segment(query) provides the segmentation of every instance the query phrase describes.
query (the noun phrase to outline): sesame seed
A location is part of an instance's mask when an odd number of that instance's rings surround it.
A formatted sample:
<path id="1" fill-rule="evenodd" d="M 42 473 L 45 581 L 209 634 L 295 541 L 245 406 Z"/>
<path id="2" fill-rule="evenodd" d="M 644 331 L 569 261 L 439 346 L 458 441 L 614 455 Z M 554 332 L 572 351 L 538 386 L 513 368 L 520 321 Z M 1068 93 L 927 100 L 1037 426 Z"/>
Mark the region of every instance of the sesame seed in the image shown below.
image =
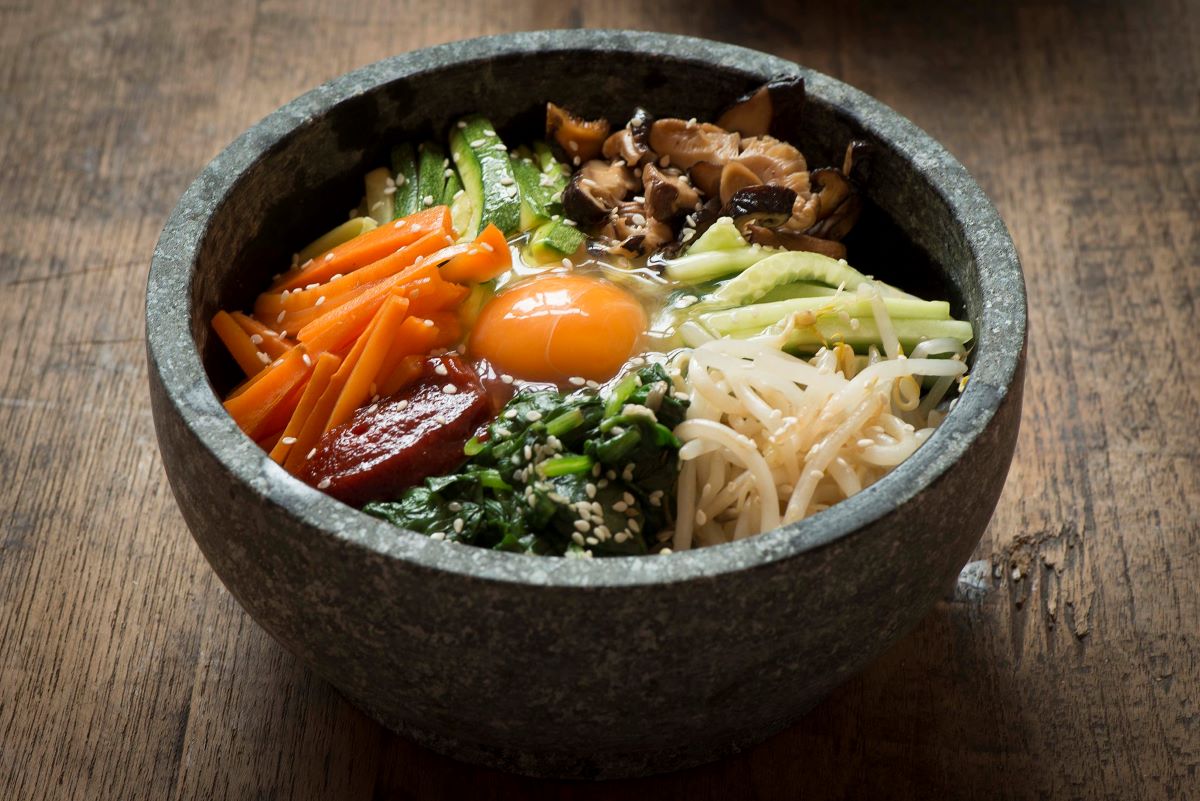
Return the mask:
<path id="1" fill-rule="evenodd" d="M 630 534 L 625 531 L 620 531 L 614 537 L 615 541 L 619 544 L 626 542 L 630 538 Z"/>
<path id="2" fill-rule="evenodd" d="M 635 504 L 635 499 L 633 495 L 629 492 L 625 492 L 622 498 L 626 504 L 631 505 L 631 506 Z"/>
<path id="3" fill-rule="evenodd" d="M 465 129 L 465 128 L 467 124 L 464 120 L 461 120 L 456 123 L 456 127 L 461 130 L 461 129 Z"/>
<path id="4" fill-rule="evenodd" d="M 453 169 L 446 169 L 444 172 L 444 177 L 448 178 L 453 176 L 455 174 Z"/>
<path id="5" fill-rule="evenodd" d="M 292 445 L 297 441 L 296 437 L 288 436 L 281 438 L 280 443 L 284 445 Z"/>
<path id="6" fill-rule="evenodd" d="M 514 179 L 506 175 L 500 178 L 500 184 L 504 186 L 510 186 L 514 184 Z"/>
<path id="7" fill-rule="evenodd" d="M 455 518 L 452 525 L 454 529 L 455 533 L 462 533 L 464 526 L 464 520 L 461 518 Z"/>
<path id="8" fill-rule="evenodd" d="M 302 359 L 306 366 L 312 366 L 312 362 L 310 357 L 308 353 L 302 353 Z"/>
<path id="9" fill-rule="evenodd" d="M 383 194 L 388 195 L 392 195 L 396 192 L 396 188 L 393 184 L 393 186 L 388 186 L 383 189 Z"/>
<path id="10" fill-rule="evenodd" d="M 494 252 L 494 248 L 491 244 L 484 242 L 485 243 L 480 243 L 480 247 L 489 253 Z"/>
<path id="11" fill-rule="evenodd" d="M 525 419 L 530 422 L 535 422 L 541 419 L 542 416 L 541 413 L 535 410 L 531 410 L 525 414 Z"/>
<path id="12" fill-rule="evenodd" d="M 403 186 L 406 182 L 406 177 L 402 174 L 398 174 L 394 181 L 394 185 L 397 187 Z M 396 227 L 401 227 L 397 225 Z"/>
<path id="13" fill-rule="evenodd" d="M 568 146 L 572 152 L 577 152 L 579 148 L 578 143 L 572 140 L 568 142 Z"/>
<path id="14" fill-rule="evenodd" d="M 445 532 L 439 531 L 435 531 L 430 534 L 430 539 L 437 541 L 444 541 L 446 537 Z"/>
<path id="15" fill-rule="evenodd" d="M 256 351 L 256 355 L 263 364 L 269 364 L 271 360 L 270 359 L 269 355 L 264 352 L 260 351 Z"/>
<path id="16" fill-rule="evenodd" d="M 313 283 L 307 284 L 304 288 L 306 291 L 318 288 L 320 284 L 315 282 Z"/>
<path id="17" fill-rule="evenodd" d="M 306 460 L 310 460 L 316 455 L 317 449 L 316 447 L 313 447 L 306 456 Z"/>
<path id="18" fill-rule="evenodd" d="M 448 376 L 448 370 L 444 363 L 440 363 L 435 366 L 434 371 L 437 375 L 444 376 Z"/>
<path id="19" fill-rule="evenodd" d="M 531 460 L 533 455 L 531 446 L 527 444 L 523 449 L 524 458 L 527 460 Z"/>
<path id="20" fill-rule="evenodd" d="M 636 518 L 630 518 L 627 522 L 628 529 L 635 534 L 640 532 L 641 528 L 640 524 Z"/>
<path id="21" fill-rule="evenodd" d="M 449 166 L 449 160 L 448 158 L 444 158 L 442 164 L 443 168 L 448 168 Z"/>
<path id="22" fill-rule="evenodd" d="M 513 376 L 506 374 L 501 374 L 500 379 L 503 383 L 512 384 L 514 380 Z"/>
<path id="23" fill-rule="evenodd" d="M 282 311 L 277 315 L 276 320 L 277 323 L 282 322 L 285 316 L 285 311 Z"/>
<path id="24" fill-rule="evenodd" d="M 447 384 L 442 387 L 442 391 L 444 394 L 451 395 L 458 393 L 458 388 L 452 384 Z"/>
<path id="25" fill-rule="evenodd" d="M 331 479 L 327 477 L 323 479 L 317 484 L 317 488 L 321 490 L 327 489 L 331 484 Z"/>
<path id="26" fill-rule="evenodd" d="M 585 491 L 589 499 L 590 498 L 594 498 L 596 494 L 597 490 L 595 484 L 589 482 L 585 486 Z"/>
<path id="27" fill-rule="evenodd" d="M 672 553 L 673 553 L 672 549 L 668 547 L 663 547 L 659 553 L 662 555 L 668 555 Z"/>
<path id="28" fill-rule="evenodd" d="M 441 425 L 447 425 L 449 420 L 443 415 L 439 414 L 434 416 L 434 421 Z"/>
<path id="29" fill-rule="evenodd" d="M 628 504 L 623 501 L 616 501 L 612 506 L 613 511 L 620 513 L 625 512 L 628 508 Z"/>
<path id="30" fill-rule="evenodd" d="M 585 538 L 588 545 L 599 545 L 599 540 L 594 536 L 590 536 Z"/>
<path id="31" fill-rule="evenodd" d="M 593 389 L 599 389 L 600 385 L 599 383 L 593 380 L 589 380 L 585 383 L 587 387 Z"/>
<path id="32" fill-rule="evenodd" d="M 404 219 L 400 219 L 394 223 L 394 228 L 399 229 L 403 228 L 408 222 Z"/>
<path id="33" fill-rule="evenodd" d="M 503 416 L 507 419 L 511 420 L 516 418 L 517 414 L 515 410 L 507 410 Z"/>
<path id="34" fill-rule="evenodd" d="M 430 328 L 434 327 L 434 322 L 430 319 L 425 319 L 422 323 L 424 327 Z M 414 290 L 414 296 L 416 294 Z"/>
<path id="35" fill-rule="evenodd" d="M 318 307 L 324 303 L 326 299 L 325 296 L 319 296 L 314 304 L 314 307 Z"/>
<path id="36" fill-rule="evenodd" d="M 426 206 L 432 206 L 434 201 L 433 195 L 429 194 L 431 195 L 426 195 L 423 199 L 423 204 Z"/>
<path id="37" fill-rule="evenodd" d="M 447 508 L 451 511 L 456 513 L 462 510 L 462 506 L 461 502 L 453 501 L 447 504 Z"/>
<path id="38" fill-rule="evenodd" d="M 477 148 L 483 146 L 485 143 L 485 139 L 481 138 L 473 140 L 468 144 L 472 147 Z"/>
<path id="39" fill-rule="evenodd" d="M 572 532 L 572 540 L 577 544 L 581 546 L 585 544 L 584 536 L 579 532 Z"/>
<path id="40" fill-rule="evenodd" d="M 396 405 L 397 410 L 402 411 L 406 409 L 409 404 L 409 400 L 400 400 Z"/>
<path id="41" fill-rule="evenodd" d="M 708 519 L 707 515 L 702 509 L 698 509 L 695 514 L 695 524 L 699 526 L 705 525 Z"/>
<path id="42" fill-rule="evenodd" d="M 254 334 L 250 336 L 250 340 L 253 344 L 257 345 L 263 343 L 263 337 L 259 334 Z"/>
<path id="43" fill-rule="evenodd" d="M 371 414 L 375 413 L 378 409 L 378 403 L 372 403 L 366 410 L 366 414 Z"/>
<path id="44" fill-rule="evenodd" d="M 340 279 L 344 277 L 342 273 L 338 273 L 333 275 L 330 279 L 331 282 Z"/>
<path id="45" fill-rule="evenodd" d="M 572 164 L 575 166 L 580 166 L 581 162 L 581 158 L 577 155 L 575 156 L 574 156 L 572 160 Z"/>
<path id="46" fill-rule="evenodd" d="M 333 260 L 334 256 L 335 255 L 331 252 L 330 252 L 325 255 L 324 260 L 325 262 L 329 262 Z"/>
<path id="47" fill-rule="evenodd" d="M 588 532 L 591 528 L 591 524 L 585 520 L 578 520 L 573 523 L 575 529 L 580 532 Z"/>
<path id="48" fill-rule="evenodd" d="M 571 269 L 573 268 L 573 263 L 570 258 L 563 258 L 561 263 L 564 268 Z"/>
<path id="49" fill-rule="evenodd" d="M 575 386 L 583 386 L 585 383 L 585 379 L 579 376 L 573 376 L 568 379 L 569 383 Z"/>

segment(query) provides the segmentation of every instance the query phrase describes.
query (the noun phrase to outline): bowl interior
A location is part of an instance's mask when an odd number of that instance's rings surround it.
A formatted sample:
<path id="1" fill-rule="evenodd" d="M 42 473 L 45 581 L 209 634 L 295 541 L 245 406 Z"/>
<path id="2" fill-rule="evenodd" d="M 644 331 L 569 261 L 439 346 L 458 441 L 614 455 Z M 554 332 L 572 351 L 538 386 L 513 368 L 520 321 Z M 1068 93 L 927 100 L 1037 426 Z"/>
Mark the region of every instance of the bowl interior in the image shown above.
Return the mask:
<path id="1" fill-rule="evenodd" d="M 171 407 L 224 468 L 284 513 L 348 544 L 442 570 L 498 580 L 569 586 L 611 586 L 682 581 L 759 566 L 828 544 L 904 506 L 949 470 L 987 430 L 1020 371 L 1025 335 L 1024 285 L 1012 242 L 990 203 L 960 164 L 928 135 L 881 103 L 835 80 L 764 53 L 702 40 L 651 33 L 588 30 L 522 33 L 454 43 L 402 55 L 356 70 L 302 96 L 255 125 L 214 159 L 184 195 L 161 236 L 148 282 L 147 339 L 152 368 Z M 853 265 L 926 296 L 947 298 L 975 326 L 971 381 L 957 406 L 926 445 L 882 480 L 824 512 L 761 536 L 661 559 L 533 560 L 517 555 L 457 548 L 427 548 L 428 541 L 357 513 L 285 475 L 225 415 L 218 399 L 237 381 L 237 371 L 208 326 L 217 309 L 245 308 L 297 249 L 344 218 L 361 197 L 363 173 L 384 163 L 394 142 L 442 135 L 458 115 L 485 112 L 510 144 L 541 135 L 542 104 L 551 99 L 584 115 L 603 115 L 620 124 L 639 104 L 658 116 L 712 118 L 735 97 L 784 73 L 805 77 L 809 97 L 802 128 L 790 137 L 813 166 L 840 164 L 846 143 L 856 138 L 872 144 L 866 212 L 848 242 Z"/>

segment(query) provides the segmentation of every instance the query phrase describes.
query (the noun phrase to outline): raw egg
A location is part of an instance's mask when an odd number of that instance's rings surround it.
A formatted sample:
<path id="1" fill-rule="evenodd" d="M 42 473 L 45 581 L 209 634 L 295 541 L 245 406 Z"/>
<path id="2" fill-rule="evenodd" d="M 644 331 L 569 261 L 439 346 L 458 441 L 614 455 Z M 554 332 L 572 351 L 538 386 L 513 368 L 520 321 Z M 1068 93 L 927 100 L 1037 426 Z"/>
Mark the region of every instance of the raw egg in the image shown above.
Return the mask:
<path id="1" fill-rule="evenodd" d="M 611 378 L 634 352 L 640 337 L 648 326 L 646 314 L 639 302 L 625 290 L 600 279 L 579 275 L 557 274 L 536 277 L 499 292 L 483 309 L 471 333 L 470 350 L 504 372 L 527 381 L 565 383 L 571 376 L 603 382 Z"/>

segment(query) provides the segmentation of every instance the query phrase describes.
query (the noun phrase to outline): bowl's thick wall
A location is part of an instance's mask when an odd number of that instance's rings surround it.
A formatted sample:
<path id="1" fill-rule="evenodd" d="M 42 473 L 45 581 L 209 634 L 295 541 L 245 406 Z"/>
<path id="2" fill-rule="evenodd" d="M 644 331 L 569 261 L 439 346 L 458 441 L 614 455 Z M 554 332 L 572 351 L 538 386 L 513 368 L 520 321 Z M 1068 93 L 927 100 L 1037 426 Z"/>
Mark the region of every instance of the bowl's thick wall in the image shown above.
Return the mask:
<path id="1" fill-rule="evenodd" d="M 764 54 L 680 37 L 604 32 L 555 32 L 460 43 L 391 59 L 344 77 L 277 112 L 225 151 L 186 194 L 160 241 L 148 288 L 147 320 L 152 406 L 164 464 L 184 517 L 213 568 L 246 609 L 285 646 L 385 723 L 453 756 L 528 773 L 580 777 L 635 775 L 704 762 L 786 726 L 915 623 L 952 580 L 983 532 L 1006 477 L 1019 424 L 1025 315 L 1019 267 L 1002 223 L 961 166 L 911 124 L 847 86 Z M 353 182 L 405 133 L 440 130 L 459 113 L 483 109 L 502 128 L 528 125 L 522 115 L 550 97 L 587 112 L 623 116 L 635 102 L 665 114 L 708 116 L 732 95 L 782 72 L 804 73 L 813 99 L 800 143 L 815 164 L 833 161 L 851 136 L 877 145 L 869 196 L 941 267 L 979 333 L 972 383 L 941 431 L 891 477 L 827 513 L 752 542 L 667 557 L 573 564 L 438 544 L 372 520 L 294 481 L 266 458 L 224 415 L 200 360 L 211 344 L 206 321 L 222 305 L 243 305 L 305 233 L 339 218 L 356 199 Z"/>

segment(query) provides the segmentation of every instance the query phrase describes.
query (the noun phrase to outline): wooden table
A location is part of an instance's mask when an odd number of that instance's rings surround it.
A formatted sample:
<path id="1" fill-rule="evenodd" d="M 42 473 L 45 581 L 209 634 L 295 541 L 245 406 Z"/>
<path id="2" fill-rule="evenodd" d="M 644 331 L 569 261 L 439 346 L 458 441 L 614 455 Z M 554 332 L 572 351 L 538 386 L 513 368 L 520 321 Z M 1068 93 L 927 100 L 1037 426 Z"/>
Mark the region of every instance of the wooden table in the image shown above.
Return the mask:
<path id="1" fill-rule="evenodd" d="M 829 3 L 800 14 L 785 3 L 725 5 L 712 0 L 541 4 L 533 0 L 300 3 L 133 3 L 63 1 L 0 5 L 0 466 L 0 798 L 622 798 L 1188 798 L 1200 796 L 1200 381 L 1196 335 L 1200 298 L 1200 16 L 1195 3 Z M 205 162 L 242 130 L 286 100 L 344 71 L 409 48 L 499 31 L 577 25 L 644 27 L 722 39 L 780 54 L 848 81 L 910 116 L 959 156 L 997 203 L 1025 262 L 1031 318 L 1025 417 L 1012 473 L 971 575 L 894 649 L 787 732 L 736 758 L 681 774 L 607 785 L 540 783 L 459 765 L 388 733 L 335 694 L 263 633 L 224 591 L 193 544 L 175 507 L 159 463 L 147 401 L 141 314 L 145 273 L 158 231 L 180 193 Z"/>

